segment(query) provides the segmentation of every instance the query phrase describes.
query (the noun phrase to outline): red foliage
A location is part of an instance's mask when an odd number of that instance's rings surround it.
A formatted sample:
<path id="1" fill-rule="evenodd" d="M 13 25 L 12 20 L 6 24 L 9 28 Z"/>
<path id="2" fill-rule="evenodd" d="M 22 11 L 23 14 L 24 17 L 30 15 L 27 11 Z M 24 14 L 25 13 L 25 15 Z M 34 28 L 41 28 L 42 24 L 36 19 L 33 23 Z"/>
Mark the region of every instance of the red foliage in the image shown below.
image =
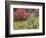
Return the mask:
<path id="1" fill-rule="evenodd" d="M 25 9 L 19 8 L 17 9 L 16 10 L 14 14 L 14 18 L 16 18 L 16 20 L 27 20 L 29 17 L 30 16 L 32 15 L 29 13 L 27 13 L 27 11 Z"/>

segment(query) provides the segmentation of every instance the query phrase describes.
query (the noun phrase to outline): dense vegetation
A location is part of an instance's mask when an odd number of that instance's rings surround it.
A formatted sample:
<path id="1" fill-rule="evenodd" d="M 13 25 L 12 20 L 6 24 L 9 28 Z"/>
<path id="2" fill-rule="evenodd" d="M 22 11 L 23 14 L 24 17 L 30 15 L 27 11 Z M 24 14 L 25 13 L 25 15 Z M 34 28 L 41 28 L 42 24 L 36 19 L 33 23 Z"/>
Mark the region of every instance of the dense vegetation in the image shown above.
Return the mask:
<path id="1" fill-rule="evenodd" d="M 39 21 L 38 17 L 33 17 L 28 20 L 26 21 L 14 21 L 14 29 L 38 29 L 39 25 Z"/>
<path id="2" fill-rule="evenodd" d="M 17 11 L 14 17 L 16 16 L 16 18 L 14 19 L 14 29 L 18 30 L 17 29 L 38 29 L 39 28 L 39 16 L 37 16 L 38 14 L 33 16 L 30 16 L 30 18 L 27 17 L 28 14 L 30 15 L 31 13 L 30 14 L 29 13 L 23 12 L 22 14 L 20 13 L 17 14 L 18 10 Z M 22 14 L 25 14 L 25 18 L 23 18 L 24 17 L 24 15 L 22 15 Z M 19 10 L 19 12 L 21 11 Z M 20 19 L 20 17 L 22 18 Z M 18 19 L 16 20 L 16 19 Z M 21 9 L 22 10 L 22 9 Z M 21 12 L 22 12 L 22 11 Z M 18 16 L 17 15 L 18 15 Z M 20 16 L 19 16 L 20 15 Z M 28 18 L 28 19 L 27 19 Z M 26 19 L 26 20 L 25 20 Z"/>

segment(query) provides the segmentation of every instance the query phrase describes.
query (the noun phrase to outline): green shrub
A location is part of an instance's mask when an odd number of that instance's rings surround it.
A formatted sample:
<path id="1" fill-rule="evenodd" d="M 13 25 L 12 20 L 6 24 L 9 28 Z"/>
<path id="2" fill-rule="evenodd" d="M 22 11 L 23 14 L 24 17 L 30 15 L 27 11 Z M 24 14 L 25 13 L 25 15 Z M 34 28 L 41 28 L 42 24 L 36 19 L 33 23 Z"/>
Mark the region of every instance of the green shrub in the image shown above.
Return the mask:
<path id="1" fill-rule="evenodd" d="M 28 21 L 28 25 L 30 25 L 30 28 L 35 29 L 37 29 L 39 26 L 39 18 L 37 17 L 33 17 Z"/>

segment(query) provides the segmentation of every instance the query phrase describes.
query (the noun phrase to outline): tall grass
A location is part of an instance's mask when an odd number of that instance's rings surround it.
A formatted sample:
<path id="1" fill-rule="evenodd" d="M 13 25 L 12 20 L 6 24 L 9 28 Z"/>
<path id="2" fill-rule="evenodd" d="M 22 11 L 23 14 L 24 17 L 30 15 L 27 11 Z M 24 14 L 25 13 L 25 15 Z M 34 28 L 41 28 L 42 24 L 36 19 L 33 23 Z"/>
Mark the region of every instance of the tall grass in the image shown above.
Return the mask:
<path id="1" fill-rule="evenodd" d="M 14 28 L 15 30 L 20 29 L 38 29 L 39 27 L 39 17 L 38 16 L 34 16 L 34 17 L 29 18 L 29 20 L 24 21 L 26 20 L 22 21 L 14 21 Z"/>

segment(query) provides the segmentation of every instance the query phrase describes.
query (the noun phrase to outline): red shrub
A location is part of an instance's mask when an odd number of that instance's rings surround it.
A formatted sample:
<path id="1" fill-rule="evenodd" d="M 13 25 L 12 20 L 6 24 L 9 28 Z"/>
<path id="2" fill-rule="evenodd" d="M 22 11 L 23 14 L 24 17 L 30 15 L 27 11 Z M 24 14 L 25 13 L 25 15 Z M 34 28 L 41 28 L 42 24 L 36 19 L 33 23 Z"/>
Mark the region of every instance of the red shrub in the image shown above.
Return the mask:
<path id="1" fill-rule="evenodd" d="M 32 14 L 28 13 L 27 12 L 25 9 L 20 8 L 16 9 L 16 10 L 14 14 L 14 18 L 16 18 L 16 20 L 27 20 L 31 15 Z"/>

